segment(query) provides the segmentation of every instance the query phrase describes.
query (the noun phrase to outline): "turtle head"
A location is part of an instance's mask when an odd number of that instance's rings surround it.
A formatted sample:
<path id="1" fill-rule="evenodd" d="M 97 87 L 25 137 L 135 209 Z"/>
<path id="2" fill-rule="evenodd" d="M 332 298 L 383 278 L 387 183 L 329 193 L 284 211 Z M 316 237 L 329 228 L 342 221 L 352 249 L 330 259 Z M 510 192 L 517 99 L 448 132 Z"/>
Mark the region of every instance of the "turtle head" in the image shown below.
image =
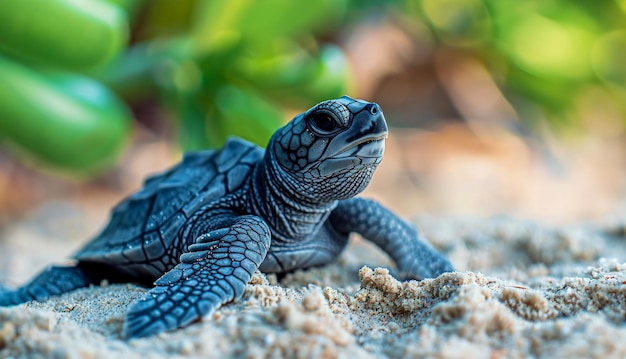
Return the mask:
<path id="1" fill-rule="evenodd" d="M 344 96 L 338 99 L 321 102 L 302 114 L 297 115 L 294 119 L 274 134 L 268 148 L 279 167 L 290 176 L 286 180 L 294 182 L 298 192 L 310 199 L 326 201 L 350 198 L 362 191 L 368 184 L 376 168 L 382 159 L 384 151 L 384 142 L 388 133 L 386 122 L 381 109 L 377 104 Z"/>

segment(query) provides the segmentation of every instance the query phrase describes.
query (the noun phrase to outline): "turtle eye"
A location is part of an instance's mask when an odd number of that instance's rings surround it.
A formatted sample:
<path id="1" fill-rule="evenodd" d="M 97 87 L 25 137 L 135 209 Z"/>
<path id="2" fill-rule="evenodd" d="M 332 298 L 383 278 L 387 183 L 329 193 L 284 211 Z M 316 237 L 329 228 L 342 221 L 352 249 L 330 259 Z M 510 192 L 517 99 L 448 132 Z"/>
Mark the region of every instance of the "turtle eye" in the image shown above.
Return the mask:
<path id="1" fill-rule="evenodd" d="M 310 116 L 310 121 L 314 128 L 321 132 L 326 133 L 332 132 L 338 129 L 338 123 L 332 114 L 325 111 L 320 111 L 315 113 Z"/>

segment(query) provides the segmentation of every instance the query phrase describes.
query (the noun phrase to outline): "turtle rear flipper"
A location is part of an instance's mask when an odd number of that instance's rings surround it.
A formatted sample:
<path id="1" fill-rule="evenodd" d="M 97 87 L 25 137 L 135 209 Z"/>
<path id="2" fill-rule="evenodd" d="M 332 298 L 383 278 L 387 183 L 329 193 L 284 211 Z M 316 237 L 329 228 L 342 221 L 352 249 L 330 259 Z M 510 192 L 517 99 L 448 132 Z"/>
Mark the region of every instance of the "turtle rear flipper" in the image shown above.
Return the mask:
<path id="1" fill-rule="evenodd" d="M 246 285 L 265 258 L 270 245 L 270 231 L 265 222 L 259 217 L 248 215 L 235 218 L 230 227 L 213 230 L 196 238 L 194 244 L 190 245 L 187 252 L 181 255 L 179 264 L 156 281 L 156 286 L 131 306 L 126 316 L 124 334 L 126 338 L 144 337 L 184 326 L 210 313 L 221 305 L 242 296 Z"/>
<path id="2" fill-rule="evenodd" d="M 0 306 L 6 306 L 15 305 L 34 300 L 45 300 L 52 296 L 59 295 L 79 288 L 86 287 L 94 283 L 94 275 L 79 264 L 75 266 L 50 266 L 38 275 L 30 282 L 23 286 L 13 290 L 8 289 L 4 287 L 0 287 Z"/>

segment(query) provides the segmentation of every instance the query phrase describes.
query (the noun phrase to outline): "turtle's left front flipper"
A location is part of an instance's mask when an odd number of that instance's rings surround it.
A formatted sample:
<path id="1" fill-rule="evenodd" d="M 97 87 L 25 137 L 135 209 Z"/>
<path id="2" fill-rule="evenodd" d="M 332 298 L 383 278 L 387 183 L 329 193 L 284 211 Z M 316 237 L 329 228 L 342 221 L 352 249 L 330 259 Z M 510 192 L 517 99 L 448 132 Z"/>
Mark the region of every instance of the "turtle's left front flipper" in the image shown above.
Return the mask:
<path id="1" fill-rule="evenodd" d="M 265 258 L 270 245 L 270 230 L 260 217 L 248 215 L 235 218 L 230 227 L 217 229 L 198 237 L 193 244 L 189 246 L 188 252 L 181 255 L 179 264 L 156 281 L 156 286 L 130 307 L 126 317 L 124 335 L 128 338 L 143 337 L 184 326 L 201 317 L 207 315 L 224 303 L 241 297 L 252 275 Z"/>
<path id="2" fill-rule="evenodd" d="M 4 287 L 0 287 L 0 306 L 8 306 L 22 303 L 33 300 L 44 300 L 50 297 L 62 294 L 78 288 L 86 287 L 97 282 L 98 278 L 94 278 L 93 274 L 84 268 L 84 264 L 79 264 L 75 266 L 51 266 L 40 273 L 28 283 L 23 286 L 13 290 L 8 289 Z"/>
<path id="3" fill-rule="evenodd" d="M 453 271 L 453 267 L 446 257 L 440 254 L 422 238 L 417 230 L 375 201 L 357 197 L 339 202 L 337 208 L 331 213 L 330 222 L 335 229 L 341 233 L 356 232 L 374 243 L 387 253 L 396 262 L 402 278 L 413 279 L 433 278 L 442 273 Z"/>

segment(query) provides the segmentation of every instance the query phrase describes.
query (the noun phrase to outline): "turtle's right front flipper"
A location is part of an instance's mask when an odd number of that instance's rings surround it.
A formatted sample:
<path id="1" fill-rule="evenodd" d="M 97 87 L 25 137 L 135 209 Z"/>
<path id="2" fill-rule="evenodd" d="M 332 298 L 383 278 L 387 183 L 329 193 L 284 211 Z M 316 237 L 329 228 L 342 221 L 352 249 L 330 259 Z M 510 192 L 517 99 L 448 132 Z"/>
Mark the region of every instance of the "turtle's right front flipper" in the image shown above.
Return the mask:
<path id="1" fill-rule="evenodd" d="M 351 232 L 357 232 L 378 246 L 390 256 L 396 263 L 401 275 L 404 279 L 414 279 L 433 278 L 445 272 L 452 272 L 454 268 L 449 260 L 433 248 L 418 231 L 409 224 L 375 201 L 358 197 L 340 201 L 330 217 L 330 222 L 334 229 L 345 235 Z"/>
<path id="2" fill-rule="evenodd" d="M 264 260 L 270 245 L 270 230 L 260 217 L 248 215 L 235 218 L 227 228 L 216 229 L 197 237 L 195 241 L 180 258 L 180 263 L 156 281 L 156 286 L 131 306 L 126 317 L 124 335 L 128 338 L 143 337 L 184 326 L 199 318 L 208 314 L 226 302 L 241 297 L 252 275 Z"/>
<path id="3" fill-rule="evenodd" d="M 79 265 L 77 266 L 51 266 L 36 276 L 32 281 L 25 285 L 14 290 L 10 290 L 5 288 L 0 288 L 0 306 L 8 306 L 22 303 L 33 300 L 44 300 L 52 296 L 58 295 L 80 288 L 88 286 L 94 282 L 92 276 L 84 269 Z"/>

